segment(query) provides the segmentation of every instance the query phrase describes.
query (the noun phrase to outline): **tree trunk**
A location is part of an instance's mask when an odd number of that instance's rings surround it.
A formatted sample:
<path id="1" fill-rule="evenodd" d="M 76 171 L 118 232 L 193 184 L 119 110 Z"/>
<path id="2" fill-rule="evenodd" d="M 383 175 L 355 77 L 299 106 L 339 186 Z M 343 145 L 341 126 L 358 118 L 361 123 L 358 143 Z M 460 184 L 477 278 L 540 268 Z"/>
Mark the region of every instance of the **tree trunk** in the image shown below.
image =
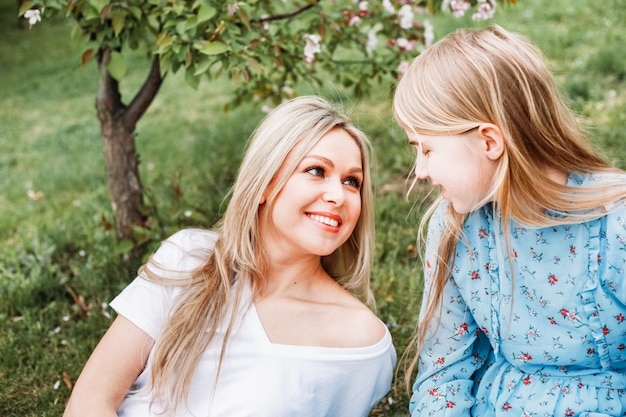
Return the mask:
<path id="1" fill-rule="evenodd" d="M 144 224 L 144 217 L 141 211 L 143 200 L 143 190 L 139 172 L 139 164 L 134 139 L 134 126 L 128 126 L 125 122 L 122 111 L 111 114 L 98 111 L 100 120 L 108 186 L 114 216 L 118 239 L 127 239 L 134 240 L 132 226 L 136 225 L 140 226 Z"/>
<path id="2" fill-rule="evenodd" d="M 135 145 L 135 129 L 138 120 L 145 112 L 157 93 L 163 79 L 160 74 L 158 57 L 154 58 L 150 72 L 144 84 L 133 100 L 131 104 L 127 106 L 123 104 L 117 80 L 113 79 L 106 68 L 110 58 L 110 49 L 102 49 L 98 52 L 97 59 L 100 72 L 100 79 L 96 103 L 97 115 L 100 122 L 104 153 L 108 187 L 110 195 L 118 239 L 134 241 L 133 226 L 143 226 L 146 218 L 142 212 L 143 198 L 143 188 L 139 173 L 139 159 Z"/>

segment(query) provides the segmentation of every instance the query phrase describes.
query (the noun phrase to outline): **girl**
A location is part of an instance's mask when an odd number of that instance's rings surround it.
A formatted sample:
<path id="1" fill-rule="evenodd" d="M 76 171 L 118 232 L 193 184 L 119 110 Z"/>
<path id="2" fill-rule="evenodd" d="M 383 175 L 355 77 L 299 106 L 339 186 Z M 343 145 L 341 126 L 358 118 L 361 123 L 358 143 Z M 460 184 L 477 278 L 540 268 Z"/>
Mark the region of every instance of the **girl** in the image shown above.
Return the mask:
<path id="1" fill-rule="evenodd" d="M 573 113 L 565 106 L 541 53 L 520 36 L 496 26 L 480 30 L 462 30 L 443 39 L 416 58 L 400 82 L 394 100 L 394 115 L 417 151 L 416 175 L 441 189 L 441 196 L 430 209 L 424 267 L 426 284 L 417 336 L 418 353 L 411 367 L 419 365 L 409 409 L 413 416 L 443 415 L 580 416 L 622 416 L 626 411 L 626 277 L 626 173 L 610 166 L 586 141 Z"/>
<path id="2" fill-rule="evenodd" d="M 139 276 L 110 304 L 119 314 L 95 350 L 78 379 L 66 409 L 65 416 L 263 416 L 365 416 L 389 390 L 396 356 L 388 329 L 353 293 L 372 306 L 369 281 L 373 242 L 373 210 L 368 140 L 349 120 L 320 98 L 304 97 L 280 105 L 261 123 L 249 144 L 225 214 L 215 231 L 184 230 L 168 238 L 139 272 Z"/>

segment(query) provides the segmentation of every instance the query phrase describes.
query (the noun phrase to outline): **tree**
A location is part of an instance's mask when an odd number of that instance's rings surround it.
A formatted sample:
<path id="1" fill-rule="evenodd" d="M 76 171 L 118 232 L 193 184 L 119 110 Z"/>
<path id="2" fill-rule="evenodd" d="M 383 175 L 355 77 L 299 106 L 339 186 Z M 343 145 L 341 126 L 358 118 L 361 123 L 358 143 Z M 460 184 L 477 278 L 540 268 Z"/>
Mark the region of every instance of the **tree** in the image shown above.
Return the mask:
<path id="1" fill-rule="evenodd" d="M 249 100 L 276 102 L 295 95 L 293 88 L 302 78 L 323 85 L 322 74 L 332 74 L 335 83 L 348 87 L 358 96 L 386 78 L 398 78 L 410 59 L 433 40 L 433 31 L 426 17 L 437 10 L 447 10 L 458 16 L 472 9 L 475 19 L 485 19 L 493 16 L 497 0 L 391 0 L 373 1 L 333 0 L 254 0 L 250 1 L 222 0 L 24 0 L 19 11 L 32 25 L 41 19 L 42 14 L 64 13 L 76 22 L 76 31 L 84 40 L 82 64 L 95 60 L 100 76 L 95 104 L 102 134 L 108 184 L 118 238 L 136 243 L 134 229 L 144 225 L 145 217 L 142 211 L 143 190 L 134 138 L 137 123 L 156 96 L 167 74 L 184 70 L 186 81 L 195 88 L 204 77 L 210 81 L 226 75 L 237 85 L 233 105 Z M 152 63 L 142 86 L 130 101 L 124 102 L 119 86 L 127 71 L 124 52 L 137 49 L 145 51 Z M 516 0 L 498 0 L 512 4 Z"/>

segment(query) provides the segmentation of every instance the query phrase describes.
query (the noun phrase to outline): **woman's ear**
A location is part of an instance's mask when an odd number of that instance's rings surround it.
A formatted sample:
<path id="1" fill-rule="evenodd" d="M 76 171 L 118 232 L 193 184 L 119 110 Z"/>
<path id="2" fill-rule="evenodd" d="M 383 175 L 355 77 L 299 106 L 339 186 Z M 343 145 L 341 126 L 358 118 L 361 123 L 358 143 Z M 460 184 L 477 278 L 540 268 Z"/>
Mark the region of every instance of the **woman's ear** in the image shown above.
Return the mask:
<path id="1" fill-rule="evenodd" d="M 504 152 L 505 146 L 504 139 L 500 128 L 494 124 L 490 123 L 483 123 L 478 127 L 477 132 L 480 140 L 483 141 L 485 153 L 490 160 L 498 160 Z"/>

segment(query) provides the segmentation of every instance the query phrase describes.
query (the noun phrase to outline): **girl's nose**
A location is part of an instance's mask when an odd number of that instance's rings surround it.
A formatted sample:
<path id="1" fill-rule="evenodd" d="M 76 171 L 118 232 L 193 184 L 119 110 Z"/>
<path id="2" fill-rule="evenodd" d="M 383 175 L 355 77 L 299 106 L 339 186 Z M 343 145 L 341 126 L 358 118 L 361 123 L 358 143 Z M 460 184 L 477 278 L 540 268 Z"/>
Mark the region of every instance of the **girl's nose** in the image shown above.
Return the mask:
<path id="1" fill-rule="evenodd" d="M 425 164 L 421 163 L 418 161 L 415 166 L 415 175 L 420 179 L 424 179 L 428 178 L 428 173 Z"/>

